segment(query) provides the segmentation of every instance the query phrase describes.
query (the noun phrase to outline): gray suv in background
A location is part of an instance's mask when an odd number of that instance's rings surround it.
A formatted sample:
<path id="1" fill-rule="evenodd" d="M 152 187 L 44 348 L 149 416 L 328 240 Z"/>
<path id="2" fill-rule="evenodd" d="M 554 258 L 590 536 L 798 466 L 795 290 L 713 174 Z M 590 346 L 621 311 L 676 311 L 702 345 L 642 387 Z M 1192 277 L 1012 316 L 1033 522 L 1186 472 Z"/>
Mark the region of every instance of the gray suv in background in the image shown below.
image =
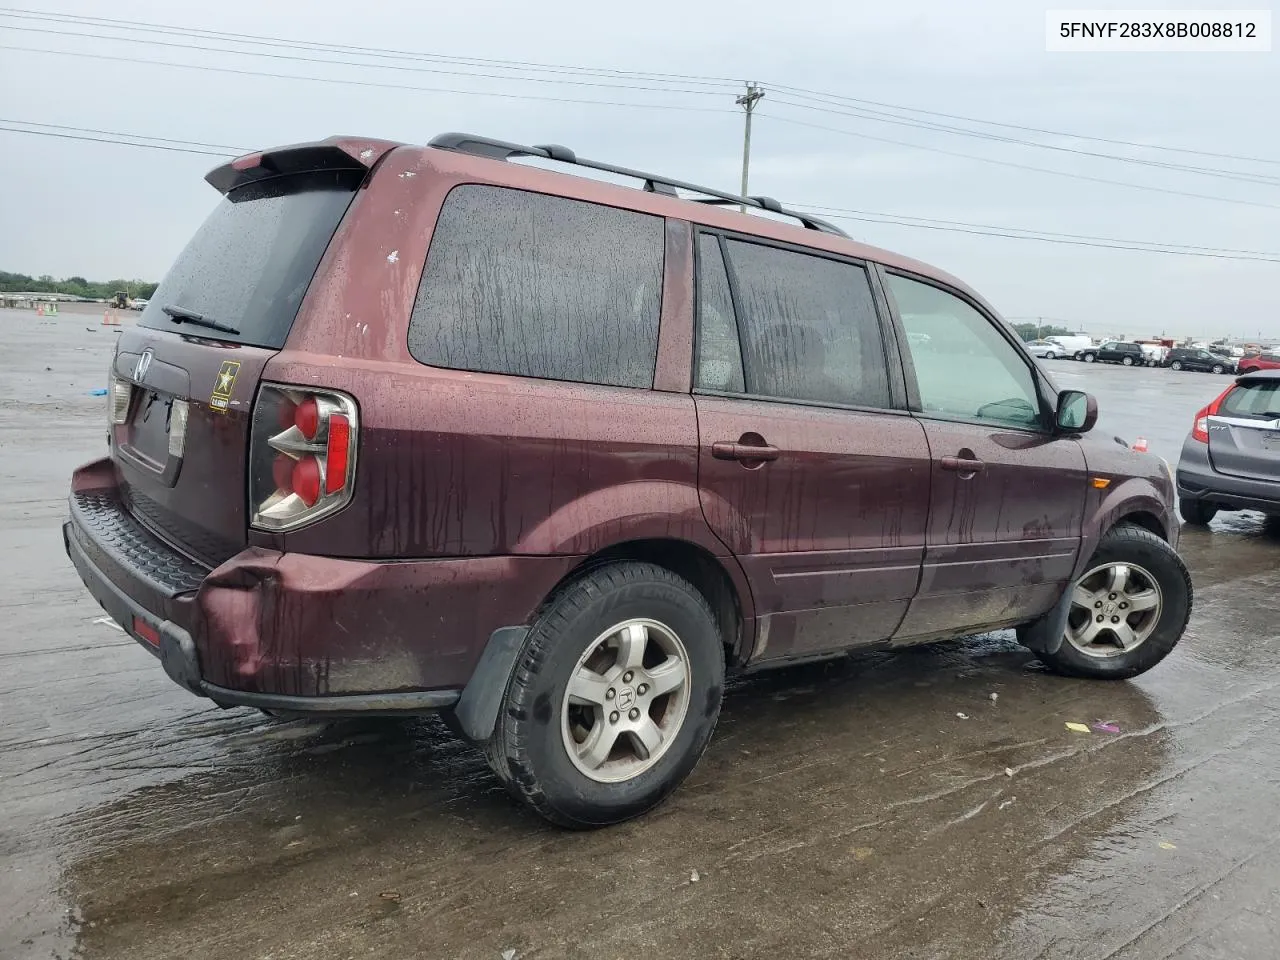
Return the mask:
<path id="1" fill-rule="evenodd" d="M 1280 370 L 1260 370 L 1241 376 L 1211 403 L 1197 413 L 1192 430 L 1184 444 L 1176 475 L 1180 514 L 1187 523 L 1203 525 L 1209 523 L 1219 510 L 1249 509 L 1280 517 Z"/>

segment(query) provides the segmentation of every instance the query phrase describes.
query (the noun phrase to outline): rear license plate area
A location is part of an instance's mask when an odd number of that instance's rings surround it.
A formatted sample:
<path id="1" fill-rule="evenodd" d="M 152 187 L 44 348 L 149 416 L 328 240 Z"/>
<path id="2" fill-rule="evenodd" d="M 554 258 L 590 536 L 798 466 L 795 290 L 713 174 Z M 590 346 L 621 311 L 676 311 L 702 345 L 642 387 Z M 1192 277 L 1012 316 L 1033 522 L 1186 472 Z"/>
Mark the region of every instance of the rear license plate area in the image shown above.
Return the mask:
<path id="1" fill-rule="evenodd" d="M 1261 440 L 1263 449 L 1274 450 L 1280 451 L 1280 431 L 1272 431 L 1263 433 Z"/>
<path id="2" fill-rule="evenodd" d="M 168 460 L 169 426 L 173 399 L 157 392 L 142 389 L 129 428 L 126 444 L 131 454 L 159 471 L 163 471 Z"/>

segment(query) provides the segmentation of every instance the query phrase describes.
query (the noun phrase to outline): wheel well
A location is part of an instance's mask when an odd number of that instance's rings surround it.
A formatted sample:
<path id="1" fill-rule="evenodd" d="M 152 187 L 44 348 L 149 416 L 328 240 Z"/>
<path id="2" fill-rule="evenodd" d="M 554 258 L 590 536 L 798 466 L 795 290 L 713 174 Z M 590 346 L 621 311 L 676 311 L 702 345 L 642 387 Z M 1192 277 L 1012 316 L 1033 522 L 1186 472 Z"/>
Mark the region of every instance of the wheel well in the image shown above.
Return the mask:
<path id="1" fill-rule="evenodd" d="M 708 602 L 715 617 L 726 651 L 727 660 L 737 661 L 742 651 L 742 611 L 737 591 L 721 562 L 709 552 L 694 544 L 682 540 L 644 539 L 616 544 L 589 557 L 562 579 L 544 601 L 544 606 L 585 572 L 602 564 L 622 560 L 646 562 L 665 568 L 686 580 L 698 590 Z"/>
<path id="2" fill-rule="evenodd" d="M 1118 518 L 1117 523 L 1129 523 L 1140 527 L 1159 537 L 1167 542 L 1168 536 L 1163 524 L 1155 515 L 1147 512 L 1134 512 Z"/>

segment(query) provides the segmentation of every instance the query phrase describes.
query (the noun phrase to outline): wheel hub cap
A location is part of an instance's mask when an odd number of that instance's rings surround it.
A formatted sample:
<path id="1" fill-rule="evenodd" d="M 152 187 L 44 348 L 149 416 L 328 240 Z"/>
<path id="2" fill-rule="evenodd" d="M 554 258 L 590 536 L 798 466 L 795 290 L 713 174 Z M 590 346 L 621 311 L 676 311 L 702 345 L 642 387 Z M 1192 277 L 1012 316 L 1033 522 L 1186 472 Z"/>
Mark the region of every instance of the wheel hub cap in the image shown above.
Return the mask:
<path id="1" fill-rule="evenodd" d="M 614 783 L 632 779 L 652 767 L 668 750 L 681 729 L 687 710 L 691 683 L 689 657 L 682 642 L 672 629 L 655 620 L 636 618 L 615 625 L 598 636 L 581 655 L 566 685 L 560 710 L 562 737 L 568 757 L 580 773 L 597 782 Z"/>
<path id="2" fill-rule="evenodd" d="M 1149 571 L 1132 563 L 1111 563 L 1097 566 L 1086 573 L 1073 588 L 1065 640 L 1076 649 L 1090 657 L 1101 658 L 1115 657 L 1134 650 L 1147 640 L 1158 624 L 1163 606 L 1162 592 L 1158 583 Z"/>

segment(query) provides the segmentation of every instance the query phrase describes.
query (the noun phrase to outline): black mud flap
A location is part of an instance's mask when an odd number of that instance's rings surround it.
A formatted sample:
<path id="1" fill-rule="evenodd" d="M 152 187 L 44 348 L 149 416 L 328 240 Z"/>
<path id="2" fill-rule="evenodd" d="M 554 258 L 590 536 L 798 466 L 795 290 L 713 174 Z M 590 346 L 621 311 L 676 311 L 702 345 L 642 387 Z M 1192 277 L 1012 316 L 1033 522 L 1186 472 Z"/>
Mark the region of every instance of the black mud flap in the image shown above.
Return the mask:
<path id="1" fill-rule="evenodd" d="M 1038 654 L 1049 655 L 1056 653 L 1063 643 L 1071 605 L 1071 597 L 1076 582 L 1072 581 L 1068 585 L 1058 603 L 1038 620 L 1026 625 L 1018 630 L 1018 641 Z"/>
<path id="2" fill-rule="evenodd" d="M 472 675 L 453 710 L 457 726 L 466 737 L 476 742 L 485 741 L 492 735 L 502 701 L 505 696 L 516 661 L 530 629 L 526 626 L 501 627 L 493 632 Z"/>

